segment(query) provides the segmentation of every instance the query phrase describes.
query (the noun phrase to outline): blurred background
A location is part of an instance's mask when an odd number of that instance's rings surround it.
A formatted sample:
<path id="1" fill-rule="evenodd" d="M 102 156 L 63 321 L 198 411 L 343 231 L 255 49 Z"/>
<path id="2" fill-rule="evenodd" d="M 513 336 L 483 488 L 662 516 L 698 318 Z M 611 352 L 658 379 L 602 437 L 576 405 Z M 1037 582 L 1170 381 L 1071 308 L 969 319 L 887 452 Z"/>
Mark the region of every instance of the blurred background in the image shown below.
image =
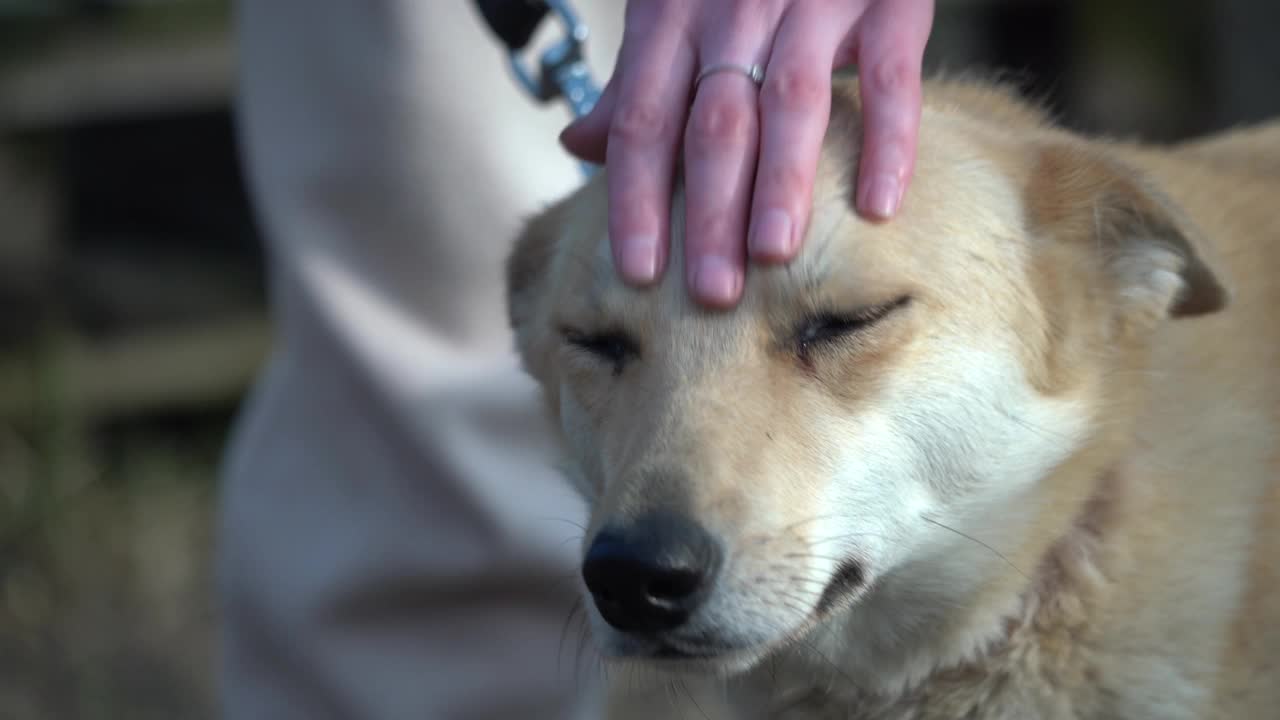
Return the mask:
<path id="1" fill-rule="evenodd" d="M 271 341 L 260 243 L 239 161 L 231 115 L 237 64 L 229 0 L 0 0 L 0 718 L 212 718 L 216 618 L 209 574 L 216 471 L 229 424 Z M 951 0 L 941 0 L 927 59 L 928 68 L 997 69 L 1027 92 L 1047 100 L 1065 124 L 1084 130 L 1162 142 L 1280 114 L 1280 3 L 1270 0 Z"/>

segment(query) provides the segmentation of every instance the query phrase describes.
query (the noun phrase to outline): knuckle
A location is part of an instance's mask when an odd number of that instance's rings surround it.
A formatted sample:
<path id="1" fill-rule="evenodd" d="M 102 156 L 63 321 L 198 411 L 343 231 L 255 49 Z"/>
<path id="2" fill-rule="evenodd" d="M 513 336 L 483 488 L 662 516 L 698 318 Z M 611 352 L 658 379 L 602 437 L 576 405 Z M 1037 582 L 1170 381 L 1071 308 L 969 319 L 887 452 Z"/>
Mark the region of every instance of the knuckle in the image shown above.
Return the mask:
<path id="1" fill-rule="evenodd" d="M 690 218 L 688 222 L 690 233 L 690 238 L 704 245 L 709 242 L 732 236 L 733 228 L 733 222 L 727 217 L 728 213 L 722 212 L 710 212 L 708 213 L 699 213 L 695 216 Z"/>
<path id="2" fill-rule="evenodd" d="M 625 9 L 622 38 L 624 45 L 652 45 L 652 35 L 675 31 L 689 22 L 688 14 L 689 4 L 684 0 L 647 0 L 643 2 L 628 2 Z"/>
<path id="3" fill-rule="evenodd" d="M 609 233 L 616 238 L 624 237 L 639 232 L 650 232 L 654 230 L 654 219 L 658 215 L 653 191 L 647 185 L 638 184 L 618 189 L 610 196 L 610 204 Z"/>
<path id="4" fill-rule="evenodd" d="M 871 71 L 865 74 L 864 82 L 872 93 L 879 95 L 888 95 L 899 96 L 909 93 L 915 82 L 914 78 L 918 77 L 913 64 L 901 59 L 894 59 L 878 63 L 872 66 Z"/>
<path id="5" fill-rule="evenodd" d="M 683 4 L 682 0 L 647 0 L 647 3 L 638 3 L 641 5 L 648 5 L 652 6 L 652 10 L 663 16 L 673 14 L 674 11 L 682 9 Z"/>
<path id="6" fill-rule="evenodd" d="M 667 122 L 665 114 L 659 104 L 647 99 L 620 101 L 615 111 L 609 134 L 610 140 L 635 145 L 651 145 L 660 142 L 667 134 Z"/>
<path id="7" fill-rule="evenodd" d="M 829 100 L 828 94 L 823 77 L 813 72 L 804 66 L 790 65 L 782 65 L 772 69 L 767 73 L 762 90 L 761 104 L 771 109 L 809 111 L 819 111 Z"/>
<path id="8" fill-rule="evenodd" d="M 708 94 L 695 104 L 688 130 L 690 139 L 699 144 L 716 145 L 742 145 L 747 143 L 754 131 L 755 119 L 755 110 L 746 104 L 724 96 Z"/>
<path id="9" fill-rule="evenodd" d="M 762 195 L 774 199 L 774 202 L 782 203 L 789 207 L 805 194 L 808 183 L 808 176 L 797 165 L 780 163 L 761 170 L 757 181 Z"/>
<path id="10" fill-rule="evenodd" d="M 663 18 L 670 14 L 672 10 L 679 6 L 675 0 L 648 0 L 647 2 L 637 3 L 627 3 L 624 12 L 624 17 L 627 25 L 634 26 L 637 21 L 645 19 Z"/>
<path id="11" fill-rule="evenodd" d="M 708 24 L 728 29 L 727 36 L 734 38 L 748 38 L 757 35 L 764 18 L 772 14 L 766 6 L 765 0 L 741 0 L 733 4 L 728 13 L 713 14 L 708 20 Z"/>

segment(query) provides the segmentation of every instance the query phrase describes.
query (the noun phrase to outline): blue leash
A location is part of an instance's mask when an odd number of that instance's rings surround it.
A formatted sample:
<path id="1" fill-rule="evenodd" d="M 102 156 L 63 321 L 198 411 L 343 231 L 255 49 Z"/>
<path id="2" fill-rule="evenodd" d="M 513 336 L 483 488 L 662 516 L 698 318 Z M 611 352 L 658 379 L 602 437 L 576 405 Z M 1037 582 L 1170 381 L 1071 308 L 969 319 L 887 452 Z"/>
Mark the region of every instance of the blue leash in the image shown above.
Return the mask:
<path id="1" fill-rule="evenodd" d="M 584 58 L 583 48 L 589 34 L 588 28 L 566 0 L 478 0 L 479 9 L 493 31 L 507 48 L 510 67 L 518 83 L 530 97 L 542 104 L 561 98 L 568 104 L 575 119 L 588 114 L 599 99 L 600 91 Z M 535 68 L 524 59 L 524 51 L 538 26 L 548 13 L 554 13 L 563 29 L 563 35 L 539 56 Z M 581 168 L 584 175 L 589 178 L 598 170 L 597 166 L 583 161 Z"/>

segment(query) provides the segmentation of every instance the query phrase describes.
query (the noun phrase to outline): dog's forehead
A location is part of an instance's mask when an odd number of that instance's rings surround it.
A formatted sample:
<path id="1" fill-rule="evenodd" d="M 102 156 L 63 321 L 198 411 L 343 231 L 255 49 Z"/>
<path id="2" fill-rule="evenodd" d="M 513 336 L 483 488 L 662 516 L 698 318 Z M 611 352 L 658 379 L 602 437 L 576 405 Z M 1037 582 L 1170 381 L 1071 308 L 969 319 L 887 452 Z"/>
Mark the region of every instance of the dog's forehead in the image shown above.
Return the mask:
<path id="1" fill-rule="evenodd" d="M 846 309 L 861 303 L 883 302 L 919 286 L 961 294 L 969 284 L 988 281 L 991 274 L 1016 274 L 1026 255 L 1018 188 L 997 162 L 952 136 L 946 144 L 923 139 L 916 172 L 900 214 L 888 223 L 863 219 L 854 208 L 853 174 L 849 163 L 856 163 L 856 154 L 829 152 L 825 154 L 814 184 L 812 209 L 799 253 L 793 261 L 778 265 L 750 265 L 741 306 L 748 315 L 796 304 L 796 299 Z M 603 212 L 595 213 L 592 229 L 580 236 L 568 271 L 574 276 L 569 295 L 599 314 L 626 317 L 642 314 L 660 325 L 667 318 L 705 314 L 690 297 L 685 249 L 683 192 L 676 191 L 671 207 L 670 249 L 660 285 L 642 290 L 626 285 L 618 275 Z"/>

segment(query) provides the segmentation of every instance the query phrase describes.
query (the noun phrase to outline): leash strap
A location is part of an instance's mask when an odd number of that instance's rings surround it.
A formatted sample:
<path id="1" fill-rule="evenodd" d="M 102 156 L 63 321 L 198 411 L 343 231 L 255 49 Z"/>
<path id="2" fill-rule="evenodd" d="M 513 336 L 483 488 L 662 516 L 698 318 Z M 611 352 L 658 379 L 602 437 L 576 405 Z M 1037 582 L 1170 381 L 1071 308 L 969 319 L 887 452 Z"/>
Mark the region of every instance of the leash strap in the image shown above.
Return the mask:
<path id="1" fill-rule="evenodd" d="M 493 33 L 507 50 L 509 64 L 518 84 L 538 103 L 546 103 L 559 98 L 567 102 L 575 118 L 587 115 L 599 99 L 600 92 L 584 59 L 583 48 L 589 33 L 586 25 L 572 8 L 567 0 L 477 0 L 478 9 Z M 536 71 L 524 58 L 525 50 L 539 26 L 548 14 L 555 14 L 564 32 L 560 38 L 538 56 Z M 593 164 L 582 163 L 584 175 L 590 176 L 597 170 Z"/>
<path id="2" fill-rule="evenodd" d="M 510 51 L 520 51 L 527 45 L 538 26 L 551 9 L 542 0 L 477 0 L 478 8 L 491 30 Z"/>

